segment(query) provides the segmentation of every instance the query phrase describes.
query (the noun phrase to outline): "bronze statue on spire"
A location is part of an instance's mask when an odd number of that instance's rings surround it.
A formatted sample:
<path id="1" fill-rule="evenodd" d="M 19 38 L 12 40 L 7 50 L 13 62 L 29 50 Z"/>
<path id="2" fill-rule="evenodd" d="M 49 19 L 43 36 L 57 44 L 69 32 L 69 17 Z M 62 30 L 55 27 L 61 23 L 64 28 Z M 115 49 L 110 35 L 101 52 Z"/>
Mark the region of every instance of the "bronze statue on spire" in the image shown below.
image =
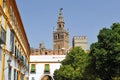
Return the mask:
<path id="1" fill-rule="evenodd" d="M 60 11 L 64 10 L 62 9 L 64 8 L 60 8 Z"/>

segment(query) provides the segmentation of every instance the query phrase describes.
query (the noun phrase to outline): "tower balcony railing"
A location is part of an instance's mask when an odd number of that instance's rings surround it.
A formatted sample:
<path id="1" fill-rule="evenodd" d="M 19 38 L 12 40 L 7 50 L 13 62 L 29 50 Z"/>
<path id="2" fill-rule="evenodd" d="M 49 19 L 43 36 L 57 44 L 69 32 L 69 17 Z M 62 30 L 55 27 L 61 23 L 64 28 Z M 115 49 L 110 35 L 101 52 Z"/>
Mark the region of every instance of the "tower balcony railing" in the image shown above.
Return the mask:
<path id="1" fill-rule="evenodd" d="M 2 26 L 0 26 L 0 44 L 5 44 L 6 38 L 6 32 Z"/>

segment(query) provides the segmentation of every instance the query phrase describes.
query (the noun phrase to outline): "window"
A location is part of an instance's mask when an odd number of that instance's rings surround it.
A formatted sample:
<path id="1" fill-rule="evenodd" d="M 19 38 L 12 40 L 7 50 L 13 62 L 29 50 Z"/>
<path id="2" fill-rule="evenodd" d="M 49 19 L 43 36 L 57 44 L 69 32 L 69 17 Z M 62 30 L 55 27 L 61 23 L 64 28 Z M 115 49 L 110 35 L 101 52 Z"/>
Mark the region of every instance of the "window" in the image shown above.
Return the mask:
<path id="1" fill-rule="evenodd" d="M 11 80 L 11 67 L 9 65 L 8 74 L 8 80 Z"/>
<path id="2" fill-rule="evenodd" d="M 4 16 L 2 16 L 1 19 L 2 26 L 1 29 L 2 31 L 2 27 L 3 28 L 5 24 L 3 23 L 5 23 L 4 19 L 5 21 Z"/>
<path id="3" fill-rule="evenodd" d="M 16 70 L 14 68 L 14 80 L 16 80 Z"/>
<path id="4" fill-rule="evenodd" d="M 19 76 L 19 71 L 17 71 L 17 80 L 18 80 Z"/>
<path id="5" fill-rule="evenodd" d="M 57 38 L 56 34 L 54 37 L 54 40 L 58 39 Z"/>
<path id="6" fill-rule="evenodd" d="M 14 68 L 14 80 L 18 80 L 17 77 L 18 77 L 17 72 Z"/>
<path id="7" fill-rule="evenodd" d="M 13 54 L 14 52 L 14 33 L 11 29 L 10 39 L 11 51 Z"/>
<path id="8" fill-rule="evenodd" d="M 45 52 L 45 55 L 47 55 L 47 52 Z"/>
<path id="9" fill-rule="evenodd" d="M 10 6 L 10 21 L 13 21 L 13 13 L 12 6 Z"/>
<path id="10" fill-rule="evenodd" d="M 15 53 L 14 51 L 16 58 L 17 56 L 17 47 L 15 45 Z"/>
<path id="11" fill-rule="evenodd" d="M 31 64 L 31 73 L 35 73 L 36 71 L 36 65 L 35 64 Z"/>
<path id="12" fill-rule="evenodd" d="M 26 57 L 24 55 L 24 66 L 26 66 L 27 60 L 26 62 Z"/>
<path id="13" fill-rule="evenodd" d="M 7 7 L 6 6 L 6 0 L 3 0 L 3 8 Z"/>
<path id="14" fill-rule="evenodd" d="M 64 35 L 61 35 L 61 39 L 65 38 L 64 37 Z"/>
<path id="15" fill-rule="evenodd" d="M 59 44 L 58 46 L 58 50 L 60 50 L 61 49 Z"/>
<path id="16" fill-rule="evenodd" d="M 50 64 L 45 64 L 44 74 L 45 73 L 49 73 L 50 71 L 50 69 L 48 68 L 50 68 L 49 65 Z"/>
<path id="17" fill-rule="evenodd" d="M 57 36 L 56 34 L 56 38 L 57 40 Z"/>
<path id="18" fill-rule="evenodd" d="M 32 76 L 31 80 L 35 80 L 34 76 L 33 78 Z"/>
<path id="19" fill-rule="evenodd" d="M 60 39 L 60 35 L 58 33 L 58 39 Z"/>
<path id="20" fill-rule="evenodd" d="M 38 49 L 36 49 L 36 52 L 38 52 Z"/>
<path id="21" fill-rule="evenodd" d="M 59 24 L 59 28 L 61 28 L 61 24 Z"/>

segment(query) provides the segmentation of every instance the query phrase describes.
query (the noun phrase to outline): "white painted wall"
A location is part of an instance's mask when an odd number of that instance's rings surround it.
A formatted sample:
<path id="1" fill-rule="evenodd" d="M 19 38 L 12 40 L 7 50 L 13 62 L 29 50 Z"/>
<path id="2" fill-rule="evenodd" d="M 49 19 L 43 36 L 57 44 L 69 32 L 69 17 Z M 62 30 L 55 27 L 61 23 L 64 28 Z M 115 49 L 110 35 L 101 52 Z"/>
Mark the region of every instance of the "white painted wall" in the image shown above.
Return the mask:
<path id="1" fill-rule="evenodd" d="M 30 62 L 47 62 L 47 61 L 51 62 L 55 62 L 62 61 L 64 58 L 65 60 L 65 55 L 31 55 L 30 58 Z"/>
<path id="2" fill-rule="evenodd" d="M 45 74 L 44 75 L 44 70 L 45 64 L 49 64 L 50 66 L 50 74 L 49 75 L 53 76 L 54 71 L 57 69 L 59 69 L 59 68 L 61 64 L 60 62 L 65 59 L 65 55 L 31 55 L 30 57 L 30 61 L 31 63 L 30 64 L 34 63 L 35 65 L 36 63 L 36 73 L 32 74 L 34 73 L 29 73 L 30 75 L 29 76 L 29 80 L 33 80 L 32 79 L 33 76 L 35 80 L 41 80 L 41 79 Z"/>

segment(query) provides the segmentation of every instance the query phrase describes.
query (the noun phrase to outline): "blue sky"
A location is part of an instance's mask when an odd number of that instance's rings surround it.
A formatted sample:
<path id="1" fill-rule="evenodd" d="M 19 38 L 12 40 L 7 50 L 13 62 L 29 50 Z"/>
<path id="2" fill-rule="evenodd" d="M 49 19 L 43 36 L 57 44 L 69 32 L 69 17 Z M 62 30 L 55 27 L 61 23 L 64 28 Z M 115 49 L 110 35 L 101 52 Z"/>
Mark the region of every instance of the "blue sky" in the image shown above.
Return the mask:
<path id="1" fill-rule="evenodd" d="M 88 38 L 88 45 L 89 43 L 88 49 L 90 45 L 90 44 L 97 41 L 97 36 L 99 32 L 99 30 L 105 27 L 109 28 L 114 22 L 120 22 L 120 0 L 16 0 L 18 7 L 26 32 L 31 48 L 32 47 L 38 48 L 40 42 L 44 42 L 46 48 L 51 49 L 53 48 L 53 26 L 56 30 L 57 26 L 57 21 L 60 7 L 61 8 L 63 8 L 63 13 L 65 24 L 65 28 L 68 29 L 69 29 L 70 37 L 70 46 L 72 43 L 72 37 L 75 36 L 87 36 Z"/>

